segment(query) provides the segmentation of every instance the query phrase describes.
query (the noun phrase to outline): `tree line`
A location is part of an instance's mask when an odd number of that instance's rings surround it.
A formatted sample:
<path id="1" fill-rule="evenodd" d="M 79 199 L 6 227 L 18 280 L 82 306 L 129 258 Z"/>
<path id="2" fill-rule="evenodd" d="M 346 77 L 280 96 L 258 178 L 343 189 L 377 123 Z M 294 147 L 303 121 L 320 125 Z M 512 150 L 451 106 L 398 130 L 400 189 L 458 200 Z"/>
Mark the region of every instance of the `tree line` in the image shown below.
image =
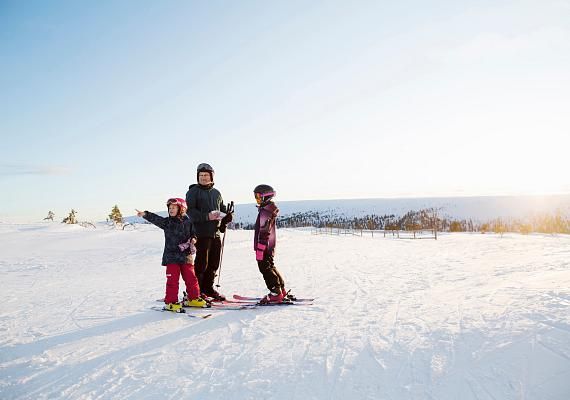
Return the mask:
<path id="1" fill-rule="evenodd" d="M 553 214 L 543 214 L 523 219 L 507 218 L 495 218 L 482 222 L 471 219 L 458 219 L 439 215 L 441 210 L 432 208 L 409 211 L 401 216 L 390 214 L 379 215 L 371 214 L 358 217 L 349 217 L 328 212 L 308 211 L 278 217 L 276 225 L 280 228 L 315 227 L 320 228 L 334 228 L 360 230 L 413 231 L 411 232 L 436 230 L 440 232 L 479 232 L 483 233 L 492 232 L 502 234 L 506 232 L 516 232 L 524 234 L 534 233 L 546 233 L 550 234 L 561 233 L 570 234 L 570 218 L 557 211 Z M 235 228 L 253 229 L 255 225 L 251 223 L 241 224 L 237 223 Z"/>
<path id="2" fill-rule="evenodd" d="M 408 212 L 401 216 L 390 214 L 379 215 L 371 214 L 358 217 L 349 217 L 328 212 L 310 211 L 300 212 L 278 217 L 277 222 L 277 228 L 315 227 L 320 228 L 334 228 L 354 230 L 374 230 L 407 231 L 415 232 L 419 231 L 436 230 L 440 232 L 479 232 L 483 233 L 492 232 L 500 234 L 507 232 L 516 232 L 524 234 L 534 233 L 546 233 L 550 234 L 561 233 L 570 234 L 570 218 L 558 210 L 552 214 L 542 214 L 523 219 L 509 218 L 496 218 L 483 222 L 477 222 L 472 219 L 456 219 L 439 215 L 442 210 L 434 208 L 429 208 Z M 120 210 L 116 204 L 108 215 L 107 222 L 119 226 L 124 226 L 124 220 Z M 73 208 L 67 217 L 63 218 L 62 223 L 77 224 L 77 212 Z M 232 223 L 229 227 L 235 229 L 254 229 L 254 223 Z M 45 220 L 54 221 L 55 214 L 50 210 Z"/>

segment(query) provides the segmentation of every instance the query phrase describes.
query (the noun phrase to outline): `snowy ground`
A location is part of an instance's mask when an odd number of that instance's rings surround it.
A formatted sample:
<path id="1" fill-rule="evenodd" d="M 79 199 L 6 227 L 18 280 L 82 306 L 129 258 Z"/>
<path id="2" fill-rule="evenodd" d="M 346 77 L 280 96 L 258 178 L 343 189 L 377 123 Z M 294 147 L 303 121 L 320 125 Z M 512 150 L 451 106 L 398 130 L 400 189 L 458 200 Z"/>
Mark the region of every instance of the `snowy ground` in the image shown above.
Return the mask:
<path id="1" fill-rule="evenodd" d="M 0 224 L 0 398 L 147 399 L 481 399 L 570 399 L 570 237 L 566 236 L 453 234 L 441 236 L 438 241 L 361 237 L 315 236 L 300 230 L 280 230 L 277 264 L 296 295 L 318 297 L 311 307 L 273 307 L 242 311 L 216 311 L 212 319 L 200 319 L 148 310 L 163 293 L 162 232 L 153 226 L 141 226 L 135 231 L 116 231 L 100 226 L 96 229 L 45 223 L 32 225 Z M 266 293 L 251 250 L 251 231 L 228 231 L 221 282 L 224 293 L 259 294 Z"/>

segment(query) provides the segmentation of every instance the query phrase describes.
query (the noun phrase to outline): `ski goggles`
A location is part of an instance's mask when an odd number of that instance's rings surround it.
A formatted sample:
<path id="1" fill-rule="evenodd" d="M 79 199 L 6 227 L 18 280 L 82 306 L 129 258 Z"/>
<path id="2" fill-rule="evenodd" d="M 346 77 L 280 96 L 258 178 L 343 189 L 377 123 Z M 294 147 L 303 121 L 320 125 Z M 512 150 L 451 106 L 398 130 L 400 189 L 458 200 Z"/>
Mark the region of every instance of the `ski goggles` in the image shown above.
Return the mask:
<path id="1" fill-rule="evenodd" d="M 262 193 L 256 193 L 258 192 L 254 193 L 256 201 L 259 205 L 263 200 L 263 199 L 267 197 L 271 197 L 275 195 L 275 193 L 274 192 Z"/>
<path id="2" fill-rule="evenodd" d="M 178 198 L 171 198 L 167 200 L 167 206 L 169 206 L 173 204 L 180 206 L 186 207 L 186 203 L 185 200 Z"/>

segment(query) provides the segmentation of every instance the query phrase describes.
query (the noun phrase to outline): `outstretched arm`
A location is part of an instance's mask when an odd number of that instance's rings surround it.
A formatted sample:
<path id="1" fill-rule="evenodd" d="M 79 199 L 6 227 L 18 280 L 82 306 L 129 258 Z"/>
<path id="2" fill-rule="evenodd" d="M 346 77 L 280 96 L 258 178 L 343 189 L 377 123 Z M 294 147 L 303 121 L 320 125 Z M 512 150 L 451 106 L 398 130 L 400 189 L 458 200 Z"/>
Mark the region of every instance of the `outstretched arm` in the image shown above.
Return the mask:
<path id="1" fill-rule="evenodd" d="M 137 216 L 141 217 L 153 224 L 162 229 L 164 229 L 166 224 L 167 218 L 165 218 L 148 211 L 140 211 L 136 209 L 135 209 L 137 212 Z"/>

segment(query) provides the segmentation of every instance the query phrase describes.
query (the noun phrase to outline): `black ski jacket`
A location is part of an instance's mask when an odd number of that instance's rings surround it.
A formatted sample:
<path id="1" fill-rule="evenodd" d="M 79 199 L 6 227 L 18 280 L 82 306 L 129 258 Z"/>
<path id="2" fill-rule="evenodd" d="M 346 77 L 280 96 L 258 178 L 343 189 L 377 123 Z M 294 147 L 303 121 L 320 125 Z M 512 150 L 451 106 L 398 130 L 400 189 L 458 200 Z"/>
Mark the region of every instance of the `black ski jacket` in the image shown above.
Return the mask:
<path id="1" fill-rule="evenodd" d="M 226 213 L 227 209 L 223 201 L 221 193 L 216 189 L 213 188 L 213 184 L 207 186 L 203 186 L 198 184 L 189 185 L 189 189 L 186 195 L 186 200 L 188 208 L 188 214 L 193 223 L 196 234 L 198 238 L 203 237 L 220 237 L 219 229 L 220 225 L 220 221 L 212 221 L 208 220 L 208 214 L 212 211 L 218 210 Z"/>
<path id="2" fill-rule="evenodd" d="M 184 251 L 179 250 L 178 245 L 186 242 L 193 237 L 196 237 L 193 229 L 193 225 L 187 214 L 180 217 L 162 217 L 146 210 L 143 218 L 160 228 L 164 230 L 165 244 L 162 261 L 162 265 L 173 264 L 182 264 L 191 263 L 190 250 L 189 248 Z"/>

